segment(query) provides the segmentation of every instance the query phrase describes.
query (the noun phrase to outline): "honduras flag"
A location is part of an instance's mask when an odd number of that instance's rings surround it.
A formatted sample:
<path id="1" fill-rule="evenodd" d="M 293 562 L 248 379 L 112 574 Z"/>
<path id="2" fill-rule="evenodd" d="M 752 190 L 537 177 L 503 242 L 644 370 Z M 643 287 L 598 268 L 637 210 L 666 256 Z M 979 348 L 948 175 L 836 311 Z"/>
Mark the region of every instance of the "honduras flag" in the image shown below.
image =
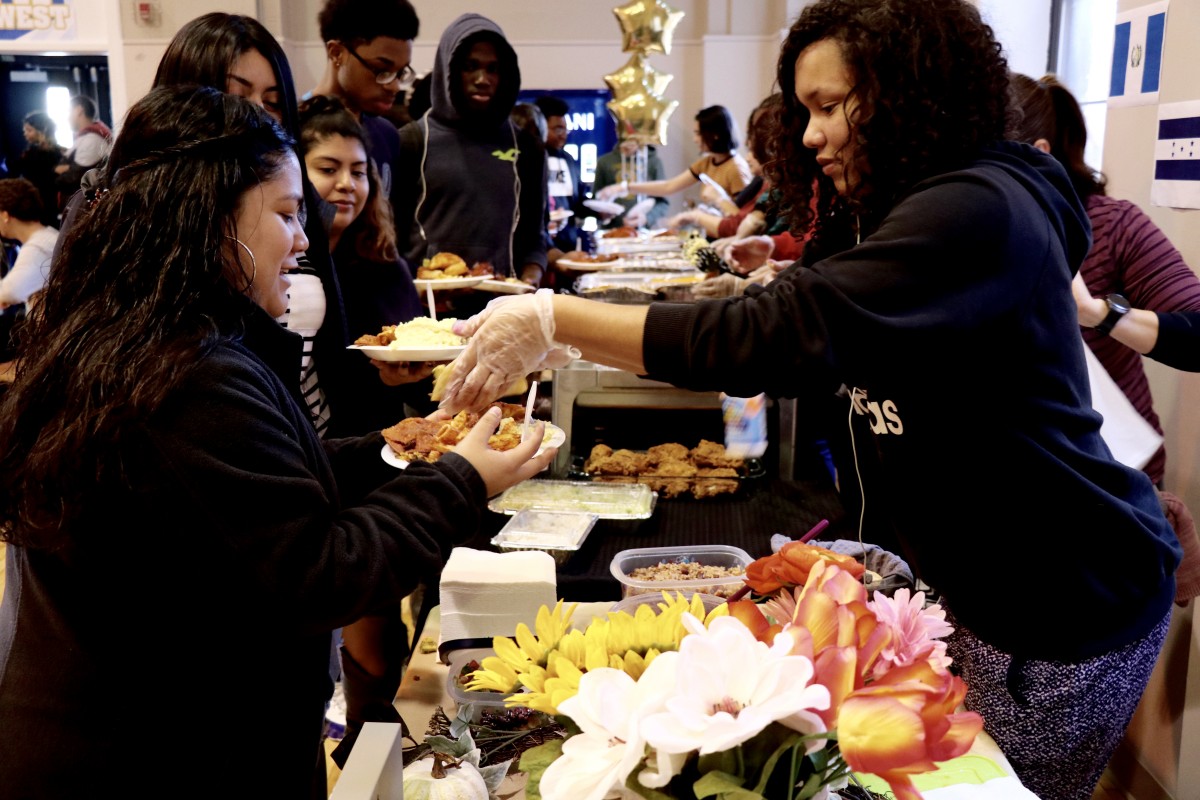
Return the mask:
<path id="1" fill-rule="evenodd" d="M 1154 175 L 1151 191 L 1151 204 L 1181 208 L 1200 208 L 1200 100 L 1159 105 Z"/>
<path id="2" fill-rule="evenodd" d="M 1160 83 L 1168 2 L 1159 2 L 1118 14 L 1116 18 L 1108 104 L 1116 106 L 1151 104 L 1157 102 Z"/>

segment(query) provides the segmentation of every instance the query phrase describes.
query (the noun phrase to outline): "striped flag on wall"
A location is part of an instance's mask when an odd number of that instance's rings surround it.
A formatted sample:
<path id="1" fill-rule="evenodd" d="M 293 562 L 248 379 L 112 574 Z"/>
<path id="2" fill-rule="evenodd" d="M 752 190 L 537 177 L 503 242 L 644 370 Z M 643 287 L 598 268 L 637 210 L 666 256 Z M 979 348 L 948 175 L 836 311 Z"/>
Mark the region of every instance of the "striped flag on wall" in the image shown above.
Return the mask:
<path id="1" fill-rule="evenodd" d="M 1154 176 L 1151 189 L 1151 201 L 1153 205 L 1181 208 L 1200 208 L 1200 100 L 1160 105 L 1158 109 L 1158 121 L 1155 151 Z"/>
<path id="2" fill-rule="evenodd" d="M 1151 104 L 1157 102 L 1160 83 L 1168 2 L 1162 1 L 1117 14 L 1115 26 L 1109 97 L 1109 105 L 1118 106 Z"/>

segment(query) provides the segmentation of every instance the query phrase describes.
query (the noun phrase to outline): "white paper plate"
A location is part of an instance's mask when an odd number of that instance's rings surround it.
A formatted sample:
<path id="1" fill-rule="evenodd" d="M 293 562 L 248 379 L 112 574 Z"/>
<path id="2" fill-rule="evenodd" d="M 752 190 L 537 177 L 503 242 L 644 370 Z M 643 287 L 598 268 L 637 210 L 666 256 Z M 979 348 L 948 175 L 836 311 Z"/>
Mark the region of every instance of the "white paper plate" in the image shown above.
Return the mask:
<path id="1" fill-rule="evenodd" d="M 563 430 L 550 422 L 546 422 L 546 437 L 541 448 L 534 455 L 540 454 L 549 447 L 559 447 L 565 442 L 566 436 Z M 399 469 L 406 469 L 410 462 L 397 456 L 386 442 L 381 451 L 381 457 L 387 463 Z"/>
<path id="2" fill-rule="evenodd" d="M 482 282 L 476 288 L 481 291 L 503 294 L 521 294 L 536 291 L 535 287 L 529 284 L 523 282 L 517 283 L 500 280 L 490 279 Z"/>
<path id="3" fill-rule="evenodd" d="M 583 204 L 588 208 L 602 214 L 618 215 L 625 211 L 625 207 L 619 203 L 615 202 L 596 199 L 583 200 Z"/>
<path id="4" fill-rule="evenodd" d="M 414 285 L 418 291 L 423 292 L 429 287 L 435 291 L 439 290 L 460 289 L 471 288 L 490 278 L 490 276 L 467 276 L 458 278 L 442 279 L 414 279 Z"/>
<path id="5" fill-rule="evenodd" d="M 371 359 L 386 362 L 439 361 L 451 361 L 465 350 L 466 345 L 448 346 L 434 346 L 393 348 L 386 346 L 370 346 L 350 345 L 348 349 L 359 350 Z"/>
<path id="6" fill-rule="evenodd" d="M 562 256 L 556 263 L 562 267 L 578 271 L 589 271 L 587 272 L 610 270 L 626 266 L 626 263 L 619 259 L 603 262 L 576 261 Z"/>

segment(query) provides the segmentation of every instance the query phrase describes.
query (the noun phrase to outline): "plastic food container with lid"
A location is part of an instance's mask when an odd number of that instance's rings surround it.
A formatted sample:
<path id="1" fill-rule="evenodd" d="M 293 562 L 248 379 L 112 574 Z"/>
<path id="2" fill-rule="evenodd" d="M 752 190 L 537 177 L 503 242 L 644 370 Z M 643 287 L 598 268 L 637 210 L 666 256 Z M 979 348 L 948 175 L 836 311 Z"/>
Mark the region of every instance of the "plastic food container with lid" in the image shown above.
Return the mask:
<path id="1" fill-rule="evenodd" d="M 490 542 L 503 551 L 528 550 L 539 550 L 549 553 L 558 564 L 565 563 L 573 553 L 579 550 L 599 517 L 594 513 L 578 511 L 563 511 L 528 508 L 516 513 Z"/>
<path id="2" fill-rule="evenodd" d="M 575 481 L 531 479 L 515 485 L 489 503 L 488 508 L 496 513 L 511 514 L 527 509 L 582 512 L 595 514 L 598 518 L 612 520 L 646 519 L 652 515 L 658 495 L 645 484 L 629 483 L 598 483 L 591 481 Z"/>
<path id="3" fill-rule="evenodd" d="M 723 545 L 697 545 L 690 546 L 629 549 L 617 553 L 610 565 L 611 574 L 622 584 L 622 598 L 645 594 L 659 595 L 663 590 L 671 592 L 679 591 L 687 595 L 698 592 L 727 598 L 743 587 L 745 570 L 754 560 L 747 552 L 738 547 Z M 680 576 L 649 579 L 632 577 L 632 573 L 639 568 L 657 567 L 663 565 L 663 572 L 684 572 Z M 721 567 L 732 574 L 705 578 L 700 567 Z"/>

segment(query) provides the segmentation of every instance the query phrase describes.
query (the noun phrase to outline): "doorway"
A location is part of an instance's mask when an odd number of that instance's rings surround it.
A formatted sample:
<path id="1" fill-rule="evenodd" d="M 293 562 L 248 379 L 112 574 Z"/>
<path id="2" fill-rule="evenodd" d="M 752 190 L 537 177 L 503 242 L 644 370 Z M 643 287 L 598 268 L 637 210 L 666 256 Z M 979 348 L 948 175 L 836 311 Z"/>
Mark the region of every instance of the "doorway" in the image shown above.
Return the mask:
<path id="1" fill-rule="evenodd" d="M 3 121 L 0 126 L 0 164 L 7 174 L 7 165 L 27 147 L 22 130 L 24 116 L 32 111 L 44 111 L 58 122 L 57 136 L 64 147 L 70 148 L 71 132 L 66 122 L 64 105 L 74 95 L 85 95 L 96 103 L 99 119 L 112 127 L 111 97 L 107 57 L 100 55 L 74 55 L 52 56 L 2 54 L 0 58 L 0 113 Z"/>

